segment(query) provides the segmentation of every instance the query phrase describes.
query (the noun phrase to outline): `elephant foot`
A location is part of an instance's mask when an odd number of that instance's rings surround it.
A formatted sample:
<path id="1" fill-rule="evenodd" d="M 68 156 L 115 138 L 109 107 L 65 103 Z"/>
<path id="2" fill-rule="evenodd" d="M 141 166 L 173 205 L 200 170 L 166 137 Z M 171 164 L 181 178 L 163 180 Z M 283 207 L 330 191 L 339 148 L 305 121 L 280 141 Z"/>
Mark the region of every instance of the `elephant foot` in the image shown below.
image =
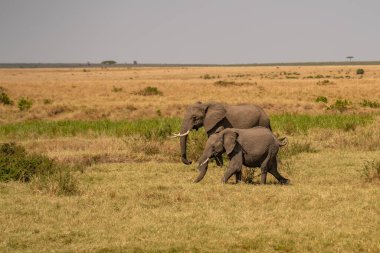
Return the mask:
<path id="1" fill-rule="evenodd" d="M 189 165 L 193 162 L 191 161 L 186 159 L 188 158 L 185 157 L 181 157 L 182 162 L 187 165 Z"/>
<path id="2" fill-rule="evenodd" d="M 280 184 L 287 185 L 291 184 L 290 183 L 290 180 L 288 179 L 284 179 L 280 181 Z"/>

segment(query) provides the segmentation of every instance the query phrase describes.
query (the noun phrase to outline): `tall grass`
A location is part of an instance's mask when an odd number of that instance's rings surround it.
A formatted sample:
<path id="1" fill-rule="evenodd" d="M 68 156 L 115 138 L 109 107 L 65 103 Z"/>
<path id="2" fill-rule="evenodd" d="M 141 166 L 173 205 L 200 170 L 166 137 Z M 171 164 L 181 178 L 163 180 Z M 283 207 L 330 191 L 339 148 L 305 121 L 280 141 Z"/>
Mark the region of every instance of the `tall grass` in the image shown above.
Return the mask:
<path id="1" fill-rule="evenodd" d="M 0 126 L 0 138 L 28 138 L 47 137 L 51 138 L 58 137 L 71 137 L 81 135 L 96 137 L 102 135 L 119 137 L 135 135 L 139 135 L 149 140 L 162 140 L 173 133 L 179 131 L 181 123 L 181 119 L 176 117 L 171 118 L 165 118 L 143 119 L 131 121 L 127 120 L 114 121 L 108 120 L 85 121 L 81 120 L 47 121 L 30 121 L 18 123 L 5 124 Z M 341 129 L 346 131 L 354 129 L 358 126 L 363 126 L 373 122 L 374 117 L 370 115 L 324 114 L 318 115 L 279 114 L 271 116 L 271 122 L 273 130 L 290 134 L 304 134 L 313 128 Z"/>
<path id="2" fill-rule="evenodd" d="M 25 122 L 0 125 L 0 138 L 28 138 L 47 137 L 51 138 L 58 137 L 71 137 L 79 135 L 95 136 L 104 136 L 102 135 L 121 137 L 125 136 L 138 135 L 150 140 L 163 140 L 174 132 L 178 132 L 180 128 L 181 122 L 180 118 L 175 117 L 173 118 L 165 118 L 143 119 L 133 121 L 125 120 L 116 121 L 106 120 L 85 121 L 79 120 L 49 121 L 29 121 Z M 273 115 L 271 118 L 271 124 L 274 131 L 284 132 L 288 134 L 296 134 L 307 133 L 308 129 L 317 128 L 338 129 L 349 130 L 357 126 L 363 126 L 373 122 L 374 117 L 370 115 L 348 115 L 342 114 L 310 115 L 282 114 L 280 115 Z"/>
<path id="3" fill-rule="evenodd" d="M 280 115 L 272 115 L 271 120 L 272 129 L 275 131 L 279 131 L 288 134 L 306 134 L 309 130 L 313 128 L 330 129 L 341 129 L 347 131 L 357 127 L 358 126 L 364 126 L 373 122 L 374 120 L 374 116 L 367 114 L 330 114 L 310 115 L 302 114 L 304 115 L 290 114 L 282 114 Z"/>
<path id="4" fill-rule="evenodd" d="M 0 137 L 29 138 L 44 137 L 48 137 L 52 138 L 57 137 L 71 137 L 79 135 L 99 136 L 106 135 L 119 137 L 133 135 L 139 135 L 147 139 L 161 139 L 165 138 L 178 129 L 180 125 L 180 118 L 161 118 L 159 119 L 145 119 L 133 121 L 121 120 L 122 121 L 101 120 L 89 121 L 75 120 L 53 121 L 31 121 L 19 123 L 15 123 L 0 125 Z"/>

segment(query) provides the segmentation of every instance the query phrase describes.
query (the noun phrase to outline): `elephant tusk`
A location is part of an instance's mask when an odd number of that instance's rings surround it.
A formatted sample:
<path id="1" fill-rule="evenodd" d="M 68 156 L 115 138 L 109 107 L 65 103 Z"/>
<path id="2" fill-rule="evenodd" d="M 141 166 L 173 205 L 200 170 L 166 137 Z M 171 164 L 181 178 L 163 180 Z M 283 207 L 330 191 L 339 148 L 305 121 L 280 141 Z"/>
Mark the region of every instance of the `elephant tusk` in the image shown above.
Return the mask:
<path id="1" fill-rule="evenodd" d="M 205 164 L 209 161 L 209 158 L 207 158 L 204 162 L 199 165 L 199 166 L 203 166 Z"/>
<path id="2" fill-rule="evenodd" d="M 190 130 L 188 130 L 188 131 L 182 134 L 181 133 L 175 134 L 174 133 L 171 137 L 170 135 L 169 138 L 175 138 L 185 136 L 189 134 Z"/>

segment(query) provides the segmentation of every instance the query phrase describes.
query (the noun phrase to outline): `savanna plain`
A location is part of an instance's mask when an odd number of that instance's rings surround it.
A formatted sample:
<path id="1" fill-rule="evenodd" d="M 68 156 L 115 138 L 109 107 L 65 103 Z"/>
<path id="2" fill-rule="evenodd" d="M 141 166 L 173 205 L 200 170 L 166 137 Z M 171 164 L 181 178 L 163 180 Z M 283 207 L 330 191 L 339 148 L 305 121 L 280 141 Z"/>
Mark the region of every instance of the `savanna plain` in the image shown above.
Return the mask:
<path id="1" fill-rule="evenodd" d="M 0 252 L 380 252 L 380 66 L 363 66 L 173 67 L 144 67 L 0 69 Z M 194 163 L 185 166 L 180 160 L 179 140 L 167 137 L 179 131 L 182 118 L 187 106 L 198 101 L 212 101 L 233 104 L 249 103 L 260 105 L 270 116 L 274 134 L 288 137 L 288 143 L 279 153 L 279 172 L 291 180 L 291 185 L 281 185 L 271 176 L 267 185 L 258 184 L 260 171 L 244 168 L 244 183 L 235 184 L 233 177 L 227 184 L 221 184 L 220 179 L 229 161 L 221 169 L 212 162 L 203 182 L 196 184 L 191 182 L 198 174 L 196 161 L 200 156 L 207 138 L 204 130 L 192 131 L 189 136 L 188 155 Z M 48 174 L 40 168 L 49 168 Z M 25 173 L 25 167 L 33 168 Z"/>

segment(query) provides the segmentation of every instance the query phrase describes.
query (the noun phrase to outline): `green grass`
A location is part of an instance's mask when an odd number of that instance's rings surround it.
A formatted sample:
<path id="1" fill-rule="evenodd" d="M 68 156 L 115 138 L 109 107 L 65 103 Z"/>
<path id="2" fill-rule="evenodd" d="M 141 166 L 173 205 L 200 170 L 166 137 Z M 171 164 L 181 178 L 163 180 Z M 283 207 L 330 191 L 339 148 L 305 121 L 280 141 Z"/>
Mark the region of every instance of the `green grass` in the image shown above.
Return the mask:
<path id="1" fill-rule="evenodd" d="M 307 133 L 310 129 L 314 128 L 329 129 L 339 129 L 346 130 L 348 126 L 364 126 L 369 124 L 374 121 L 374 116 L 366 114 L 361 115 L 351 114 L 353 115 L 343 114 L 332 114 L 310 115 L 281 114 L 283 115 L 273 115 L 271 118 L 271 124 L 272 128 L 276 133 L 276 131 L 283 132 L 287 134 L 303 134 Z"/>
<path id="2" fill-rule="evenodd" d="M 150 140 L 163 140 L 175 132 L 179 132 L 181 122 L 181 118 L 157 118 L 153 119 L 144 119 L 132 121 L 124 120 L 119 121 L 103 120 L 89 121 L 75 120 L 53 121 L 30 121 L 17 123 L 13 123 L 0 125 L 0 139 L 17 138 L 15 139 L 46 137 L 50 138 L 61 137 L 71 137 L 81 135 L 95 137 L 104 135 L 121 137 L 126 136 L 138 135 Z M 353 115 L 339 114 L 307 115 L 282 114 L 280 115 L 272 115 L 271 120 L 272 129 L 277 132 L 283 132 L 289 134 L 307 133 L 311 128 L 340 129 L 346 130 L 348 126 L 363 126 L 373 122 L 374 117 L 370 115 Z"/>
<path id="3" fill-rule="evenodd" d="M 131 121 L 124 120 L 120 121 L 101 120 L 93 121 L 72 120 L 56 121 L 30 121 L 19 123 L 15 123 L 0 125 L 0 138 L 12 137 L 15 138 L 28 138 L 47 137 L 51 138 L 58 137 L 71 137 L 79 135 L 86 135 L 94 137 L 105 135 L 120 137 L 134 135 L 139 135 L 149 139 L 163 139 L 179 129 L 181 122 L 180 118 L 158 118 L 156 119 L 150 119 Z"/>

